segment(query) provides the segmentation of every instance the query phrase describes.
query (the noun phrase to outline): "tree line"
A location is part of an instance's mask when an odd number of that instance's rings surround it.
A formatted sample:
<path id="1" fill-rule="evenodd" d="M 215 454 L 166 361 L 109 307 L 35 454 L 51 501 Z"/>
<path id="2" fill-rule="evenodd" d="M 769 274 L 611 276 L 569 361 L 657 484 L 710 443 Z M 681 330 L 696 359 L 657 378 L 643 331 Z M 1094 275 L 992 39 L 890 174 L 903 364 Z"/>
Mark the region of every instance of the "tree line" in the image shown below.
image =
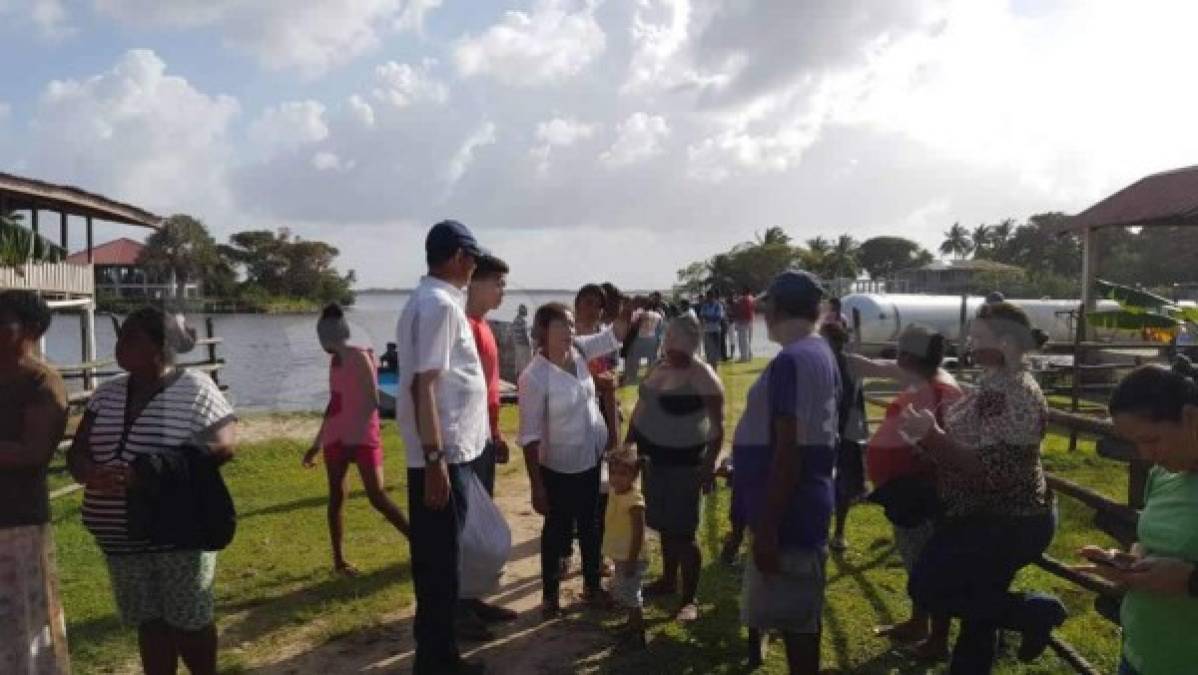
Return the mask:
<path id="1" fill-rule="evenodd" d="M 798 243 L 783 228 L 774 226 L 758 233 L 752 241 L 744 242 L 704 260 L 694 262 L 677 271 L 676 295 L 696 296 L 712 288 L 724 294 L 746 290 L 759 293 L 778 272 L 798 266 L 828 279 L 858 279 L 863 271 L 876 280 L 892 279 L 900 271 L 929 264 L 936 256 L 915 241 L 897 236 L 879 236 L 860 242 L 847 233 L 832 239 L 819 236 Z M 999 290 L 1012 297 L 1079 297 L 1082 249 L 1079 236 L 1056 233 L 1068 216 L 1057 211 L 1032 215 L 1022 224 L 1010 218 L 969 228 L 956 222 L 945 231 L 937 252 L 944 258 L 987 260 L 1020 268 L 1014 272 L 986 272 L 975 275 L 971 291 L 981 293 Z M 1099 253 L 1099 276 L 1112 282 L 1151 289 L 1168 296 L 1176 284 L 1198 284 L 1198 268 L 1192 256 L 1198 249 L 1198 227 L 1165 227 L 1142 229 L 1116 228 L 1100 231 L 1095 235 Z"/>
<path id="2" fill-rule="evenodd" d="M 170 217 L 146 241 L 138 263 L 149 274 L 161 280 L 174 279 L 177 297 L 183 297 L 183 288 L 190 283 L 201 283 L 206 299 L 234 304 L 243 309 L 262 310 L 275 306 L 302 307 L 335 302 L 353 304 L 355 272 L 340 273 L 335 266 L 338 249 L 324 242 L 299 238 L 285 228 L 276 231 L 252 230 L 238 232 L 230 236 L 227 244 L 218 244 L 201 221 L 179 213 Z"/>

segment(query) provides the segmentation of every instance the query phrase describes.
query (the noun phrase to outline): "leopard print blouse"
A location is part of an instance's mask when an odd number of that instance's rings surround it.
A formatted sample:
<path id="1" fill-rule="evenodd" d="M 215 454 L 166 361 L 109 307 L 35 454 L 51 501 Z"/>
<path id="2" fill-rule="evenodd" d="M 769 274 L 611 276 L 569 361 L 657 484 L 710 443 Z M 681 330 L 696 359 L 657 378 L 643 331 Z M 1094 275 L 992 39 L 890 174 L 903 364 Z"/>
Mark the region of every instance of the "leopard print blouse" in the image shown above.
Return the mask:
<path id="1" fill-rule="evenodd" d="M 940 492 L 949 518 L 981 515 L 1024 516 L 1044 514 L 1049 508 L 1049 497 L 1040 455 L 1041 443 L 1046 433 L 1048 406 L 1039 386 L 1030 373 L 1023 369 L 1014 371 L 997 371 L 983 375 L 975 388 L 954 404 L 945 415 L 945 432 L 958 446 L 977 453 L 984 468 L 979 474 L 967 474 L 942 465 L 937 472 Z"/>

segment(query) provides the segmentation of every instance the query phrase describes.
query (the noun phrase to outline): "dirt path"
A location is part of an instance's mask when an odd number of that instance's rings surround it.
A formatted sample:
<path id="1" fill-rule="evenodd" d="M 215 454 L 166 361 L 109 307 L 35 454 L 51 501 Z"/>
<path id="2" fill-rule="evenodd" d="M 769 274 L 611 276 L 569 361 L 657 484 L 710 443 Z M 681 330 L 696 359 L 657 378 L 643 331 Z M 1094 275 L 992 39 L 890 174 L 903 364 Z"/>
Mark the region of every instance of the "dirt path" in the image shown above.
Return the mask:
<path id="1" fill-rule="evenodd" d="M 495 627 L 496 640 L 486 644 L 461 642 L 464 656 L 486 662 L 489 673 L 533 674 L 576 673 L 595 669 L 584 662 L 600 655 L 610 647 L 611 637 L 599 624 L 600 616 L 576 610 L 582 587 L 576 554 L 571 575 L 562 585 L 562 599 L 566 612 L 562 619 L 546 623 L 540 621 L 540 571 L 539 538 L 542 519 L 530 509 L 526 481 L 521 471 L 499 476 L 497 483 L 498 505 L 507 517 L 512 531 L 513 550 L 498 592 L 488 600 L 517 611 L 520 617 L 514 622 Z M 249 671 L 261 675 L 369 673 L 410 673 L 414 652 L 411 624 L 413 605 L 382 619 L 382 626 L 316 646 L 304 644 L 301 635 L 294 644 L 281 649 Z"/>

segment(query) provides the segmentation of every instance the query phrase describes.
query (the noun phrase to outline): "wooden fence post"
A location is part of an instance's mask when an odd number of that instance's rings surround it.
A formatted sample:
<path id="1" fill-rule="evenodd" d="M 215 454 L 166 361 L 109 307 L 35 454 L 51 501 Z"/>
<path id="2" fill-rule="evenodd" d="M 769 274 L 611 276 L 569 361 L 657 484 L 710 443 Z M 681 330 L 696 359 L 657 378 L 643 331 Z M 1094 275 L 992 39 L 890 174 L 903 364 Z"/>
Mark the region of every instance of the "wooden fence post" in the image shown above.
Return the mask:
<path id="1" fill-rule="evenodd" d="M 212 364 L 217 364 L 217 348 L 215 339 L 216 335 L 214 325 L 214 320 L 211 316 L 205 317 L 206 336 L 208 339 L 207 349 L 208 355 L 208 361 Z M 210 374 L 214 382 L 218 385 L 220 384 L 219 374 L 219 370 L 213 369 Z"/>

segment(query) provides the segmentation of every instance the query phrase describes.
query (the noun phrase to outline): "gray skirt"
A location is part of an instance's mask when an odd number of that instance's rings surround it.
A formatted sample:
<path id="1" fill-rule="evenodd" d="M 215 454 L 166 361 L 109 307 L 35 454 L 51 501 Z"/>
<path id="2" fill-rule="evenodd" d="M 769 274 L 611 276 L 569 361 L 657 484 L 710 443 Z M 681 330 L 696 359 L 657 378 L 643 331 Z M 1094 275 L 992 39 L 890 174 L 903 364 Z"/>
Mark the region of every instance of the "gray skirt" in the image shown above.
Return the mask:
<path id="1" fill-rule="evenodd" d="M 669 538 L 689 540 L 695 538 L 699 524 L 703 498 L 700 481 L 700 467 L 685 465 L 650 465 L 645 467 L 643 484 L 646 503 L 646 523 L 648 527 Z"/>

